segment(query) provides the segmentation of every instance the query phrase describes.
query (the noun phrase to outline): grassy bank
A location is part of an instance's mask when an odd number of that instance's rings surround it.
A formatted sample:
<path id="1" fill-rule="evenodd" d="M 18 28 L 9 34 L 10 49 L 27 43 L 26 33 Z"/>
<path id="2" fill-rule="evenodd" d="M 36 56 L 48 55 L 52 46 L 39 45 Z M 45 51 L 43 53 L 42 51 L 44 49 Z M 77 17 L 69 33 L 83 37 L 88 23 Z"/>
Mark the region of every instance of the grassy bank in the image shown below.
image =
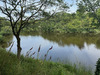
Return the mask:
<path id="1" fill-rule="evenodd" d="M 16 57 L 16 55 L 8 52 L 7 53 L 5 49 L 0 48 L 0 75 L 92 75 L 90 71 L 86 71 L 84 68 L 76 69 L 76 68 L 71 66 L 67 64 L 66 65 L 58 63 L 56 63 L 48 61 L 44 61 L 30 58 L 26 58 L 22 56 L 21 55 L 21 59 L 19 61 Z"/>

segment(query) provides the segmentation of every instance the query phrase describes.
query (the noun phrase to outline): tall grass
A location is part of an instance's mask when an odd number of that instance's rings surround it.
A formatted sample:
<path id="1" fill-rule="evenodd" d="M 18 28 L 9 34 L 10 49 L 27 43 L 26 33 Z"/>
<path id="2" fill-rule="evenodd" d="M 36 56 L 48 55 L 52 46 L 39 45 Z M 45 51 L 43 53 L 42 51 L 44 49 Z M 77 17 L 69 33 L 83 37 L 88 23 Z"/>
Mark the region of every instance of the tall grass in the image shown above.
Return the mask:
<path id="1" fill-rule="evenodd" d="M 68 64 L 64 65 L 65 64 L 56 63 L 49 61 L 45 61 L 29 58 L 27 58 L 23 56 L 21 56 L 20 60 L 18 60 L 15 54 L 7 52 L 6 51 L 5 49 L 0 48 L 0 75 L 92 75 L 90 71 L 87 71 L 83 68 L 77 69 L 76 67 L 72 67 L 72 66 Z"/>

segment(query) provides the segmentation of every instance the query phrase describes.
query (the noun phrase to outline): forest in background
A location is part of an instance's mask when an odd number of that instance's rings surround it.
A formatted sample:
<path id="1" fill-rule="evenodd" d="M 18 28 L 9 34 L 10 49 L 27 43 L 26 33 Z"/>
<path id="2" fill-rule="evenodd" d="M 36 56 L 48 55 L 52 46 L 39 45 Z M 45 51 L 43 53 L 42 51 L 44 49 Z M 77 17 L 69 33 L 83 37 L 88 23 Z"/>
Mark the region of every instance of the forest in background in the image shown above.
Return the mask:
<path id="1" fill-rule="evenodd" d="M 44 20 L 42 22 L 42 19 L 45 19 L 45 18 L 40 19 L 40 21 L 37 21 L 35 24 L 33 23 L 34 19 L 32 19 L 29 21 L 29 25 L 23 29 L 23 33 L 24 31 L 27 32 L 44 32 L 48 33 L 48 32 L 63 33 L 100 33 L 100 27 L 98 21 L 98 19 L 96 17 L 97 15 L 100 20 L 100 8 L 97 10 L 95 14 L 91 12 L 85 11 L 85 8 L 81 6 L 79 6 L 76 12 L 77 13 L 69 13 L 65 12 L 61 11 L 63 12 L 58 12 L 49 19 L 48 19 L 44 21 Z M 8 22 L 5 18 L 1 17 L 0 18 L 0 34 L 8 34 L 11 33 L 11 29 L 9 21 Z M 1 35 L 0 36 L 1 38 Z"/>
<path id="2" fill-rule="evenodd" d="M 97 19 L 96 19 L 94 14 L 90 12 L 85 12 L 83 9 L 79 8 L 76 13 L 72 13 L 60 12 L 57 13 L 48 20 L 44 21 L 36 22 L 36 24 L 31 23 L 34 21 L 32 20 L 30 20 L 30 26 L 27 26 L 26 29 L 25 27 L 23 31 L 30 32 L 34 31 L 37 32 L 49 32 L 64 33 L 100 33 L 100 27 Z M 97 10 L 96 15 L 100 16 L 100 9 L 98 9 L 98 12 Z"/>

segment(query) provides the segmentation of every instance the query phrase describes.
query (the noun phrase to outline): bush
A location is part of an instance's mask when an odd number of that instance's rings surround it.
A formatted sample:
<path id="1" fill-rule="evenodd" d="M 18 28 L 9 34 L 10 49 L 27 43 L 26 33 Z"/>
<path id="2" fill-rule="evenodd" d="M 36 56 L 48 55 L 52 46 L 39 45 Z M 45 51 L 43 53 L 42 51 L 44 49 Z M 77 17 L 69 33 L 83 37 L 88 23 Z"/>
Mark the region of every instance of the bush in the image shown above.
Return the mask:
<path id="1" fill-rule="evenodd" d="M 100 75 L 100 57 L 97 62 L 96 68 L 95 75 Z"/>

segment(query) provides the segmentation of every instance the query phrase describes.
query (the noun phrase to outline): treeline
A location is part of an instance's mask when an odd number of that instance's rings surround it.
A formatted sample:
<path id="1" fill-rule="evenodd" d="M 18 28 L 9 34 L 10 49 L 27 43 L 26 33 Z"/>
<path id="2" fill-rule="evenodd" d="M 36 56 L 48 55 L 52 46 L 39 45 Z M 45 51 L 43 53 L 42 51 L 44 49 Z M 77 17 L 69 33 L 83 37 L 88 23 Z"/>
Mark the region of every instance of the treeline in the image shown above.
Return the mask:
<path id="1" fill-rule="evenodd" d="M 32 31 L 45 32 L 50 32 L 65 33 L 100 33 L 100 27 L 97 19 L 96 19 L 94 14 L 90 12 L 83 12 L 79 10 L 78 9 L 76 13 L 72 13 L 60 12 L 56 13 L 53 17 L 48 20 L 40 21 L 36 22 L 36 24 L 31 23 L 34 21 L 32 19 L 30 22 L 30 26 L 27 26 L 24 30 L 24 31 L 28 31 L 28 32 Z M 98 9 L 97 13 L 95 14 L 99 15 L 100 10 Z"/>
<path id="2" fill-rule="evenodd" d="M 23 32 L 45 32 L 49 33 L 47 32 L 62 33 L 100 33 L 100 25 L 99 27 L 100 23 L 99 25 L 98 20 L 99 19 L 95 18 L 95 16 L 92 12 L 88 12 L 84 11 L 84 13 L 82 9 L 79 9 L 75 12 L 77 13 L 73 13 L 59 12 L 57 13 L 49 19 L 45 20 L 44 19 L 46 18 L 42 18 L 41 21 L 37 21 L 34 25 L 33 21 L 35 20 L 30 20 L 29 25 L 23 29 Z M 6 35 L 11 33 L 11 29 L 9 21 L 8 21 L 4 18 L 0 17 L 0 37 L 1 39 L 2 35 Z M 98 9 L 98 12 L 97 10 L 96 15 L 98 15 L 99 18 L 100 14 L 100 9 Z"/>

